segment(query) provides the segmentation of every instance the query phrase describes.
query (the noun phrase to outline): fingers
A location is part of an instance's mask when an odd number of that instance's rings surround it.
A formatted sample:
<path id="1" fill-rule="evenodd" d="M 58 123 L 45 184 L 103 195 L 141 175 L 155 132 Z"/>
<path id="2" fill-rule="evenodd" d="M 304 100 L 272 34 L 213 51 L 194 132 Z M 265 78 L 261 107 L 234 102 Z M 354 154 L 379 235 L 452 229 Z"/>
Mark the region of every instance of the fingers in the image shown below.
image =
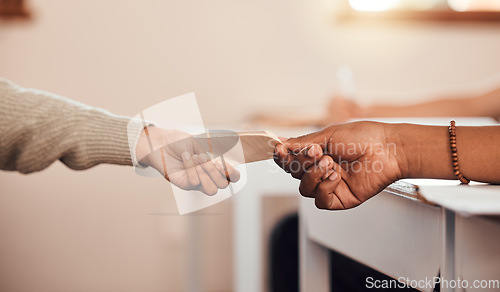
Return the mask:
<path id="1" fill-rule="evenodd" d="M 316 193 L 315 194 L 315 204 L 317 208 L 322 209 L 337 210 L 346 209 L 340 200 L 336 195 L 335 191 L 341 181 L 342 181 L 338 172 L 333 171 L 325 180 L 318 184 Z"/>
<path id="2" fill-rule="evenodd" d="M 310 167 L 304 174 L 302 178 L 300 183 L 299 190 L 302 196 L 309 197 L 314 197 L 318 186 L 324 178 L 328 177 L 333 171 L 333 160 L 330 156 L 326 155 L 320 159 L 318 164 Z"/>
<path id="3" fill-rule="evenodd" d="M 209 159 L 208 155 L 204 153 L 198 155 L 198 160 L 200 164 L 217 188 L 223 189 L 227 187 L 229 183 L 225 175 L 223 176 L 222 174 L 217 168 L 213 161 Z"/>
<path id="4" fill-rule="evenodd" d="M 349 176 L 330 156 L 326 155 L 320 159 L 318 163 L 308 168 L 301 179 L 299 190 L 302 196 L 314 198 L 316 206 L 321 209 L 338 210 L 352 208 L 362 203 L 351 191 L 346 181 L 349 181 Z"/>
<path id="5" fill-rule="evenodd" d="M 200 182 L 195 166 L 197 164 L 189 152 L 185 152 L 181 155 L 184 166 L 187 175 L 188 181 L 192 186 L 196 186 L 200 184 Z"/>
<path id="6" fill-rule="evenodd" d="M 220 173 L 229 181 L 232 182 L 237 182 L 240 178 L 240 173 L 233 166 L 228 163 L 226 163 L 224 157 L 222 157 L 216 161 L 215 164 Z"/>
<path id="7" fill-rule="evenodd" d="M 291 174 L 295 178 L 300 179 L 304 173 L 311 165 L 316 164 L 320 160 L 323 155 L 323 151 L 319 145 L 314 144 L 299 152 L 289 164 L 287 165 Z"/>
<path id="8" fill-rule="evenodd" d="M 200 182 L 200 191 L 210 196 L 214 195 L 217 193 L 218 189 L 214 182 L 212 180 L 208 175 L 201 165 L 197 165 L 195 168 L 199 178 Z M 197 159 L 197 161 L 199 161 L 199 159 L 196 154 L 193 158 L 193 159 Z"/>
<path id="9" fill-rule="evenodd" d="M 319 161 L 323 155 L 323 151 L 321 147 L 317 144 L 313 144 L 294 153 L 288 150 L 283 144 L 278 144 L 275 149 L 275 162 L 287 172 L 291 173 L 294 178 L 300 179 L 308 168 Z"/>
<path id="10" fill-rule="evenodd" d="M 323 129 L 322 131 L 312 133 L 298 137 L 285 140 L 283 143 L 286 148 L 293 152 L 297 152 L 313 144 L 317 144 L 324 148 L 328 141 L 328 137 Z"/>
<path id="11" fill-rule="evenodd" d="M 321 209 L 338 210 L 349 209 L 358 206 L 361 202 L 351 191 L 345 180 L 341 176 L 339 171 L 334 171 L 328 178 L 324 180 L 318 185 L 315 196 L 315 203 L 317 207 Z"/>
<path id="12" fill-rule="evenodd" d="M 215 161 L 210 160 L 208 154 L 203 153 L 199 155 L 193 155 L 191 160 L 193 160 L 194 167 L 190 169 L 195 171 L 191 175 L 188 169 L 186 169 L 189 181 L 190 180 L 189 176 L 197 176 L 199 183 L 195 185 L 200 185 L 199 189 L 204 193 L 211 196 L 216 194 L 218 190 L 226 188 L 230 182 L 237 182 L 240 178 L 240 173 L 228 163 L 222 163 L 223 157 L 221 160 Z"/>
<path id="13" fill-rule="evenodd" d="M 287 171 L 286 166 L 292 158 L 293 156 L 288 150 L 285 146 L 284 144 L 278 144 L 275 146 L 274 159 L 275 163 L 279 166 L 286 171 Z"/>

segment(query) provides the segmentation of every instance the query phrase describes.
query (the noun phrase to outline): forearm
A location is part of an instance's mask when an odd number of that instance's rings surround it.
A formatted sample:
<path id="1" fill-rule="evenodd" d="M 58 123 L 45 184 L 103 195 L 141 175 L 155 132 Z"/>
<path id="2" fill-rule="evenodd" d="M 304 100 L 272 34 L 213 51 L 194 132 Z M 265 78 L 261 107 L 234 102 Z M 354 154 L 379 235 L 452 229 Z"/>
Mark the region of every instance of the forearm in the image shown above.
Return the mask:
<path id="1" fill-rule="evenodd" d="M 468 97 L 459 97 L 455 96 L 441 97 L 435 99 L 431 101 L 409 105 L 394 106 L 388 105 L 378 105 L 370 106 L 365 109 L 365 117 L 412 117 L 461 116 L 484 116 L 496 118 L 500 117 L 500 89 L 496 89 L 482 94 L 478 94 Z"/>
<path id="2" fill-rule="evenodd" d="M 48 93 L 35 90 L 25 89 L 4 80 L 0 80 L 0 169 L 21 171 L 23 174 L 41 170 L 47 167 L 56 160 L 60 160 L 69 167 L 75 169 L 85 169 L 101 163 L 132 165 L 127 135 L 128 118 L 113 115 L 105 111 L 94 108 Z"/>
<path id="3" fill-rule="evenodd" d="M 438 100 L 410 105 L 397 106 L 383 105 L 377 105 L 371 106 L 366 109 L 365 116 L 370 117 L 433 117 L 444 116 L 448 117 L 457 116 L 491 116 L 487 114 L 475 104 L 474 99 L 440 99 Z"/>
<path id="4" fill-rule="evenodd" d="M 398 147 L 397 152 L 404 178 L 425 178 L 448 179 L 456 179 L 453 170 L 448 130 L 447 126 L 426 126 L 406 124 L 390 125 L 395 134 Z M 458 126 L 456 128 L 456 140 L 459 166 L 462 174 L 469 179 L 475 181 L 494 183 L 500 183 L 500 130 L 500 126 L 472 127 Z"/>

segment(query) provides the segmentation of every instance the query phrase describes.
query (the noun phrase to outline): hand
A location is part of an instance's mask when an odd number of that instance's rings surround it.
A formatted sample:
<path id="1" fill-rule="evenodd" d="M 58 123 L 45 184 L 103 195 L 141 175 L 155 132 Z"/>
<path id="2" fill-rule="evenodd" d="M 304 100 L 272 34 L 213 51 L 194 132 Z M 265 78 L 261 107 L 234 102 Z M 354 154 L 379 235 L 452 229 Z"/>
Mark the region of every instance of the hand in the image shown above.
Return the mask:
<path id="1" fill-rule="evenodd" d="M 398 179 L 403 177 L 405 157 L 399 148 L 400 143 L 396 132 L 392 130 L 392 125 L 372 122 L 358 122 L 331 126 L 321 131 L 296 138 L 291 138 L 276 146 L 275 153 L 275 160 L 277 164 L 296 178 L 301 179 L 299 191 L 303 196 L 315 198 L 317 208 L 334 210 L 353 208 L 370 198 Z"/>
<path id="2" fill-rule="evenodd" d="M 223 189 L 227 187 L 230 182 L 235 182 L 239 180 L 240 176 L 239 172 L 230 165 L 219 158 L 215 160 L 211 160 L 210 154 L 198 144 L 192 136 L 184 132 L 173 130 L 167 130 L 155 127 L 147 127 L 147 134 L 144 129 L 140 136 L 136 150 L 136 156 L 141 165 L 147 166 L 151 166 L 157 170 L 168 180 L 180 188 L 186 190 L 199 190 L 208 195 L 215 195 L 219 189 Z M 151 145 L 153 149 L 151 152 Z"/>

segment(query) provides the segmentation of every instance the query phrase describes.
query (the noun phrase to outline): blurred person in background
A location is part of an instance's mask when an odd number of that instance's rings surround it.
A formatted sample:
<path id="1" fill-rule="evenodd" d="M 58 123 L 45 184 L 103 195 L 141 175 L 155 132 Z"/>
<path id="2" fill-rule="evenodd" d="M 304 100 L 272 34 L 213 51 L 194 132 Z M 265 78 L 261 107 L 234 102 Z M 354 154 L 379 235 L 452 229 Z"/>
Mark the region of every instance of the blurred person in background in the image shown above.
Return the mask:
<path id="1" fill-rule="evenodd" d="M 285 127 L 307 127 L 314 126 L 321 127 L 353 120 L 371 118 L 417 117 L 489 117 L 500 120 L 500 85 L 492 90 L 488 90 L 474 94 L 461 96 L 455 95 L 438 96 L 430 99 L 429 101 L 404 105 L 392 105 L 380 103 L 375 103 L 370 105 L 361 103 L 352 98 L 348 98 L 341 95 L 337 95 L 331 98 L 326 104 L 323 115 L 319 117 L 306 117 L 298 115 L 290 115 L 277 113 L 269 114 L 256 114 L 251 117 L 250 121 L 257 124 L 270 125 Z"/>
<path id="2" fill-rule="evenodd" d="M 397 117 L 490 117 L 498 120 L 500 117 L 500 87 L 486 92 L 474 95 L 461 97 L 455 96 L 447 96 L 434 98 L 430 101 L 425 102 L 399 106 L 380 104 L 368 105 L 364 105 L 343 97 L 339 96 L 332 98 L 327 107 L 328 113 L 324 119 L 319 121 L 319 124 L 326 125 L 333 123 L 338 123 L 353 119 Z"/>

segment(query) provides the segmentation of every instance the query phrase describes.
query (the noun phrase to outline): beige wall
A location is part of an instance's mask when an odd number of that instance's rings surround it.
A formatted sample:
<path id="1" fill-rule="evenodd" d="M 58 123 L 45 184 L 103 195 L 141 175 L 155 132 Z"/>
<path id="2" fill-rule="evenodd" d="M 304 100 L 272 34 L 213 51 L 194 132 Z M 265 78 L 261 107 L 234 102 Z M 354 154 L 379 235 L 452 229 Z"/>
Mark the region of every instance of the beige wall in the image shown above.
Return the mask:
<path id="1" fill-rule="evenodd" d="M 500 26 L 496 24 L 394 23 L 365 25 L 357 23 L 335 24 L 335 0 L 257 0 L 251 1 L 217 0 L 161 0 L 135 1 L 87 0 L 83 1 L 31 0 L 36 19 L 30 23 L 0 23 L 0 75 L 26 86 L 49 90 L 119 114 L 134 115 L 140 110 L 168 98 L 195 90 L 205 122 L 232 125 L 251 112 L 266 106 L 270 108 L 303 106 L 306 97 L 307 107 L 320 108 L 326 97 L 336 86 L 336 66 L 346 64 L 353 68 L 360 94 L 378 96 L 390 101 L 405 102 L 412 95 L 400 94 L 443 85 L 450 87 L 480 80 L 499 72 Z M 179 291 L 185 289 L 186 249 L 190 224 L 185 217 L 150 214 L 176 212 L 169 188 L 162 181 L 140 178 L 126 167 L 100 166 L 85 172 L 70 171 L 57 163 L 46 171 L 28 176 L 0 172 L 0 291 Z M 215 208 L 216 216 L 206 216 L 203 235 L 203 284 L 207 290 L 231 290 L 231 213 L 227 203 Z"/>

